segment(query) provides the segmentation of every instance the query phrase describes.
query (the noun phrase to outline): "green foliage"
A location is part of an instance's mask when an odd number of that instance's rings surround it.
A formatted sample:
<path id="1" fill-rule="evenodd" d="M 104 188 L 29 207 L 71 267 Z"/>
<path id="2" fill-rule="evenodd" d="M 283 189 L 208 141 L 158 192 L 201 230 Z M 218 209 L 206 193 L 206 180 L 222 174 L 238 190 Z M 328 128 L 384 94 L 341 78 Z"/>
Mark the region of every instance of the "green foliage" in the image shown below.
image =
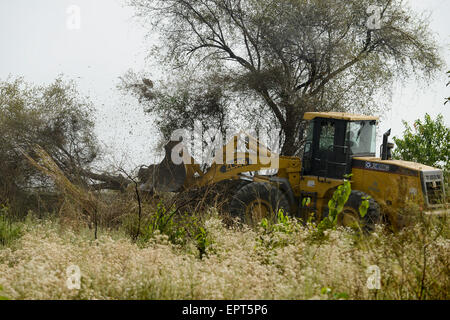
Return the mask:
<path id="1" fill-rule="evenodd" d="M 183 224 L 177 223 L 174 219 L 177 210 L 173 207 L 169 210 L 165 208 L 164 204 L 161 201 L 157 206 L 156 211 L 147 222 L 143 224 L 143 228 L 140 233 L 140 239 L 142 242 L 146 242 L 150 240 L 156 233 L 159 234 L 166 235 L 169 241 L 173 243 L 179 243 L 185 241 L 186 233 L 186 226 Z"/>
<path id="2" fill-rule="evenodd" d="M 170 243 L 177 245 L 185 245 L 192 240 L 199 252 L 200 258 L 204 257 L 213 243 L 206 229 L 202 218 L 193 214 L 180 214 L 178 210 L 174 207 L 167 209 L 162 201 L 157 204 L 155 212 L 141 222 L 141 229 L 139 233 L 138 243 L 144 245 L 159 235 L 165 236 Z M 130 237 L 134 238 L 137 233 L 138 222 L 134 214 L 130 217 L 127 217 L 123 222 L 126 230 Z"/>
<path id="3" fill-rule="evenodd" d="M 345 205 L 347 202 L 352 190 L 351 187 L 351 183 L 348 179 L 344 179 L 344 183 L 337 188 L 329 202 L 328 201 L 329 213 L 328 219 L 334 227 L 337 222 L 338 216 L 343 210 Z M 347 178 L 351 178 L 351 175 L 347 177 Z"/>
<path id="4" fill-rule="evenodd" d="M 25 82 L 21 77 L 13 80 L 0 81 L 0 151 L 0 195 L 0 201 L 10 201 L 12 210 L 23 213 L 29 210 L 25 205 L 31 193 L 42 188 L 47 188 L 53 186 L 51 180 L 27 161 L 22 152 L 35 157 L 34 149 L 35 145 L 40 145 L 52 158 L 64 172 L 71 181 L 79 179 L 79 173 L 81 169 L 86 169 L 96 159 L 99 148 L 94 132 L 94 110 L 92 104 L 77 91 L 74 82 L 67 82 L 59 78 L 47 86 L 34 86 Z"/>
<path id="5" fill-rule="evenodd" d="M 12 222 L 11 218 L 9 214 L 9 207 L 5 206 L 6 205 L 1 205 L 0 210 L 0 246 L 6 246 L 10 245 L 16 240 L 20 238 L 23 234 L 22 225 L 18 223 Z"/>
<path id="6" fill-rule="evenodd" d="M 349 299 L 349 295 L 346 293 L 334 293 L 332 289 L 327 287 L 323 287 L 321 290 L 321 294 L 324 296 L 325 296 L 330 300 L 344 300 Z"/>
<path id="7" fill-rule="evenodd" d="M 314 231 L 313 238 L 323 238 L 325 231 L 336 227 L 338 219 L 338 215 L 343 211 L 344 207 L 347 202 L 352 190 L 351 189 L 351 183 L 348 179 L 351 175 L 344 179 L 344 185 L 339 186 L 328 203 L 328 217 L 326 217 L 316 226 L 310 223 Z"/>
<path id="8" fill-rule="evenodd" d="M 364 218 L 366 216 L 368 209 L 370 205 L 369 199 L 370 201 L 371 197 L 369 196 L 367 197 L 363 197 L 362 200 L 363 200 L 359 208 L 359 212 L 361 217 Z"/>
<path id="9" fill-rule="evenodd" d="M 0 284 L 0 301 L 8 300 L 10 299 L 5 296 L 2 296 L 1 294 L 3 290 L 3 288 Z"/>
<path id="10" fill-rule="evenodd" d="M 281 208 L 277 215 L 277 219 L 275 223 L 271 222 L 267 218 L 262 219 L 260 225 L 262 232 L 258 239 L 258 241 L 260 244 L 268 249 L 273 249 L 285 246 L 291 243 L 288 236 L 293 234 L 299 230 L 300 226 L 296 220 L 290 218 Z"/>
<path id="11" fill-rule="evenodd" d="M 413 129 L 404 121 L 405 130 L 403 134 L 403 138 L 393 138 L 397 148 L 394 151 L 394 157 L 397 159 L 416 162 L 427 165 L 444 169 L 446 171 L 450 171 L 450 128 L 445 126 L 443 116 L 439 115 L 434 121 L 427 113 L 423 121 L 419 119 L 415 121 Z"/>
<path id="12" fill-rule="evenodd" d="M 196 242 L 196 246 L 199 251 L 200 257 L 201 260 L 207 253 L 208 248 L 213 244 L 212 240 L 209 237 L 207 232 L 204 227 L 200 227 L 198 233 L 195 238 Z"/>
<path id="13" fill-rule="evenodd" d="M 155 233 L 153 232 L 158 231 L 163 234 L 170 230 L 173 230 L 174 225 L 174 221 L 173 218 L 176 212 L 175 208 L 171 208 L 170 210 L 167 210 L 164 205 L 160 202 L 161 203 L 158 203 L 155 217 L 154 221 L 149 227 L 149 232 L 151 233 Z"/>
<path id="14" fill-rule="evenodd" d="M 314 232 L 313 238 L 323 238 L 324 234 L 324 231 L 331 229 L 335 229 L 337 225 L 339 214 L 341 214 L 344 209 L 346 203 L 347 203 L 352 191 L 351 183 L 350 179 L 352 175 L 347 175 L 344 180 L 344 183 L 340 186 L 337 189 L 328 203 L 329 215 L 325 218 L 315 227 L 313 227 Z M 370 203 L 369 201 L 371 197 L 362 197 L 362 202 L 359 208 L 359 213 L 362 219 L 366 216 Z M 313 225 L 310 222 L 309 225 Z"/>
<path id="15" fill-rule="evenodd" d="M 276 223 L 272 223 L 266 218 L 262 219 L 260 225 L 263 229 L 265 233 L 268 233 L 279 232 L 287 234 L 291 234 L 295 231 L 296 225 L 295 221 L 292 220 L 288 215 L 284 213 L 284 210 L 280 209 L 277 215 L 277 218 Z"/>
<path id="16" fill-rule="evenodd" d="M 309 207 L 309 206 L 311 203 L 311 198 L 307 197 L 306 199 L 305 197 L 302 201 L 302 207 Z"/>

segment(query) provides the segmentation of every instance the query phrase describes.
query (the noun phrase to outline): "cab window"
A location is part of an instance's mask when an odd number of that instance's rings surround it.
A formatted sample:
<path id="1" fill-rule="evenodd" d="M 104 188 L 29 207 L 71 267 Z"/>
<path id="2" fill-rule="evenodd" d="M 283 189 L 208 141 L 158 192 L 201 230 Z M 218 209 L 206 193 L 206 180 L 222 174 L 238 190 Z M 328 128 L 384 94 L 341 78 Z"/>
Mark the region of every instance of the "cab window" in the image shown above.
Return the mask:
<path id="1" fill-rule="evenodd" d="M 376 151 L 376 121 L 357 121 L 353 122 L 350 122 L 347 128 L 347 132 L 346 136 L 347 144 L 350 148 L 351 154 L 356 155 L 375 155 Z"/>
<path id="2" fill-rule="evenodd" d="M 320 134 L 319 147 L 320 151 L 333 151 L 335 132 L 335 126 L 334 122 L 326 121 L 322 121 L 321 123 Z"/>
<path id="3" fill-rule="evenodd" d="M 312 144 L 313 140 L 314 128 L 314 122 L 310 122 L 306 130 L 306 138 L 305 151 L 304 151 L 306 154 L 310 152 L 311 152 Z"/>

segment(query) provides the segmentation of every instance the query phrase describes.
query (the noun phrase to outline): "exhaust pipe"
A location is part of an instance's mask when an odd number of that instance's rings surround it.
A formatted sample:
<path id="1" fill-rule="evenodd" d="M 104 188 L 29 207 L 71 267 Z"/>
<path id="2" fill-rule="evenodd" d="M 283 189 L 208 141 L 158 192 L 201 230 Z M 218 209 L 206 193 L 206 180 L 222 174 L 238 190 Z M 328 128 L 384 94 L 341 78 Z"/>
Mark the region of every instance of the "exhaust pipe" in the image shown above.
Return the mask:
<path id="1" fill-rule="evenodd" d="M 391 134 L 391 129 L 388 130 L 383 136 L 383 141 L 381 155 L 381 159 L 384 160 L 389 160 L 390 157 L 391 159 L 390 153 L 392 152 L 390 152 L 392 148 L 392 144 L 389 144 L 388 141 L 389 137 Z"/>

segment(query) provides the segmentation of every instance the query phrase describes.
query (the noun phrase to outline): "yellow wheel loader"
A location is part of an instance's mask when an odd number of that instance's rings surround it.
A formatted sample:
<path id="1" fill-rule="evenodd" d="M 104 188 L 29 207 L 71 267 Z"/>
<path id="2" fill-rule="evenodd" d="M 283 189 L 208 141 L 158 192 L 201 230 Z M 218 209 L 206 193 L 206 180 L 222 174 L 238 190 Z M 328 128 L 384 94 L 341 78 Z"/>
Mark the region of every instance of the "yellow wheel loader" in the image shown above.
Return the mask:
<path id="1" fill-rule="evenodd" d="M 306 113 L 304 117 L 309 123 L 302 158 L 277 155 L 251 136 L 242 133 L 234 137 L 217 155 L 208 169 L 203 170 L 188 153 L 181 141 L 171 141 L 166 147 L 166 156 L 162 163 L 141 170 L 140 175 L 144 189 L 165 192 L 176 192 L 227 183 L 233 185 L 229 203 L 229 212 L 250 225 L 258 223 L 263 218 L 275 218 L 280 209 L 305 221 L 312 217 L 318 221 L 328 215 L 328 203 L 337 188 L 344 183 L 344 178 L 350 176 L 353 190 L 338 221 L 339 225 L 350 226 L 357 223 L 366 230 L 373 230 L 374 226 L 384 220 L 397 229 L 403 227 L 402 215 L 398 213 L 410 203 L 415 203 L 426 214 L 447 214 L 450 210 L 446 201 L 443 172 L 439 169 L 416 163 L 392 160 L 391 152 L 394 145 L 388 142 L 390 131 L 384 135 L 380 153 L 382 158 L 376 158 L 376 129 L 378 118 L 344 113 Z M 358 212 L 363 199 L 369 199 L 369 208 L 363 219 Z M 246 152 L 238 152 L 237 143 L 243 136 L 245 140 Z"/>

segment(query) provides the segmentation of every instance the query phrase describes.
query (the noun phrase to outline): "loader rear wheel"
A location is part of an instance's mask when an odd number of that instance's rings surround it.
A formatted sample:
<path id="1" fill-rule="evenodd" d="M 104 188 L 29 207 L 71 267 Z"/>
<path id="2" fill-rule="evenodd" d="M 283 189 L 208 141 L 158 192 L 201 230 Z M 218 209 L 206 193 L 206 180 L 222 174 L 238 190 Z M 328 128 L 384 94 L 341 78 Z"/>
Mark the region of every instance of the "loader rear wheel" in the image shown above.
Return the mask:
<path id="1" fill-rule="evenodd" d="M 340 226 L 359 229 L 360 228 L 367 233 L 374 232 L 376 224 L 380 224 L 382 220 L 381 217 L 381 211 L 380 207 L 376 201 L 372 198 L 369 199 L 369 207 L 366 214 L 363 219 L 359 212 L 359 208 L 364 198 L 368 197 L 367 194 L 360 191 L 352 191 L 347 202 L 344 207 L 343 211 L 339 215 L 336 223 Z M 328 217 L 329 213 L 328 205 L 324 210 L 323 217 Z"/>
<path id="2" fill-rule="evenodd" d="M 240 218 L 242 222 L 251 226 L 256 226 L 265 218 L 271 221 L 276 221 L 277 215 L 281 208 L 287 214 L 290 208 L 289 202 L 287 198 L 281 190 L 275 186 L 268 183 L 259 183 L 253 182 L 243 187 L 237 191 L 230 204 L 230 212 L 232 216 Z"/>

